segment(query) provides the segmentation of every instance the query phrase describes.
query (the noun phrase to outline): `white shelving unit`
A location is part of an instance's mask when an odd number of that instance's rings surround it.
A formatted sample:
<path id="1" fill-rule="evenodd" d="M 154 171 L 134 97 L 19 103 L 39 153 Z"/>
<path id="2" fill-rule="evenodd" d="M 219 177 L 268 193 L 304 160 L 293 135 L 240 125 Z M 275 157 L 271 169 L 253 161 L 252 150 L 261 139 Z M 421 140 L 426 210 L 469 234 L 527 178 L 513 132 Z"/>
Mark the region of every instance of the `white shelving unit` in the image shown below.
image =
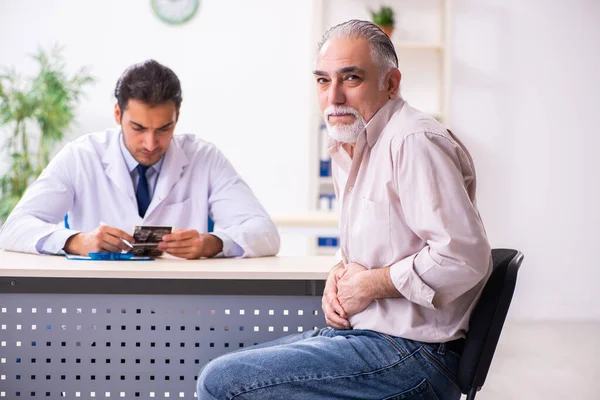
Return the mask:
<path id="1" fill-rule="evenodd" d="M 295 232 L 303 231 L 310 234 L 325 235 L 338 235 L 338 221 L 337 214 L 332 212 L 328 212 L 312 211 L 314 212 L 286 214 L 271 214 L 271 218 L 282 233 L 292 229 Z"/>
<path id="2" fill-rule="evenodd" d="M 451 0 L 389 0 L 383 4 L 392 7 L 396 15 L 396 26 L 391 38 L 399 58 L 399 68 L 402 73 L 401 90 L 402 96 L 413 106 L 432 115 L 446 126 L 450 126 L 450 32 Z M 312 159 L 310 165 L 311 186 L 309 191 L 316 212 L 310 219 L 310 226 L 331 227 L 332 221 L 337 221 L 336 213 L 319 210 L 319 199 L 321 194 L 334 192 L 332 178 L 320 176 L 320 160 L 322 141 L 319 135 L 322 118 L 318 107 L 316 95 L 313 99 L 310 139 Z M 379 8 L 382 3 L 375 0 L 313 0 L 313 43 L 317 43 L 325 31 L 330 27 L 350 19 L 370 20 L 369 8 Z M 320 251 L 315 243 L 317 255 L 331 250 Z"/>

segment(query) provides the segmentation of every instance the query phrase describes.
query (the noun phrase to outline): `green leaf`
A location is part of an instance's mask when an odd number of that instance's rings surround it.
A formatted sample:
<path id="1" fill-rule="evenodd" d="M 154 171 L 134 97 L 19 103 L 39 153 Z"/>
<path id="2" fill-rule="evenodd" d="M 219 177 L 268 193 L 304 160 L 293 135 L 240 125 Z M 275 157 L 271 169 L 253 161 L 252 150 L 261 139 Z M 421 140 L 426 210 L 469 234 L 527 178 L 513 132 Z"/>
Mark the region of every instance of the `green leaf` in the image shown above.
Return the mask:
<path id="1" fill-rule="evenodd" d="M 394 12 L 392 8 L 387 6 L 383 6 L 377 11 L 371 10 L 372 20 L 375 24 L 382 26 L 393 26 L 395 22 L 394 17 Z"/>
<path id="2" fill-rule="evenodd" d="M 0 221 L 5 221 L 15 207 L 18 203 L 20 199 L 20 196 L 12 195 L 0 198 Z"/>
<path id="3" fill-rule="evenodd" d="M 86 87 L 95 81 L 86 67 L 81 68 L 73 75 L 68 74 L 62 47 L 57 45 L 48 51 L 39 48 L 32 56 L 39 68 L 37 75 L 24 78 L 18 74 L 15 68 L 7 67 L 0 67 L 0 128 L 0 145 L 6 146 L 0 150 L 0 156 L 8 155 L 12 161 L 9 170 L 0 177 L 0 199 L 4 212 L 15 206 L 9 199 L 19 199 L 29 185 L 46 166 L 54 146 L 62 141 L 64 136 L 70 129 L 75 119 L 77 107 Z"/>

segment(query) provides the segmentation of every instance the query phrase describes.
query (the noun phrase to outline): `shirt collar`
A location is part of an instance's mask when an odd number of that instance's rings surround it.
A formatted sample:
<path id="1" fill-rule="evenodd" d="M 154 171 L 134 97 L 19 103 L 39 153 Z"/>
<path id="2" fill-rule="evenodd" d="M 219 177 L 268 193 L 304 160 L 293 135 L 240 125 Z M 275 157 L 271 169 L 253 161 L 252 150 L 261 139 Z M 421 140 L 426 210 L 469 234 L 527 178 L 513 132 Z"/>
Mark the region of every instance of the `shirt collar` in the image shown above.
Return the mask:
<path id="1" fill-rule="evenodd" d="M 125 146 L 122 131 L 121 129 L 119 132 L 119 143 L 122 155 L 127 166 L 129 172 L 131 173 L 136 168 L 139 163 Z M 157 173 L 160 172 L 165 156 L 163 155 L 158 161 L 150 167 L 155 170 Z"/>
<path id="2" fill-rule="evenodd" d="M 396 99 L 388 100 L 375 114 L 365 126 L 367 144 L 371 147 L 376 143 L 381 133 L 392 117 L 396 112 L 401 109 L 404 104 L 402 97 L 398 96 Z"/>

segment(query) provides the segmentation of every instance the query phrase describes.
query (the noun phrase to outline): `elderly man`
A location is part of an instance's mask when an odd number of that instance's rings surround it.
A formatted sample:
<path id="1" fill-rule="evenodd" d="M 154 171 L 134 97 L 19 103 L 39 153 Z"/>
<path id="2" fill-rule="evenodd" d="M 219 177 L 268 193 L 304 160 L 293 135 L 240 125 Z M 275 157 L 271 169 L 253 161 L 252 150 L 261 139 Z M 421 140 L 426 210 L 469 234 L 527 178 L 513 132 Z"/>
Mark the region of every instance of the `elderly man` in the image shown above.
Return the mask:
<path id="1" fill-rule="evenodd" d="M 205 366 L 198 379 L 198 397 L 203 399 L 460 399 L 455 376 L 470 314 L 491 270 L 490 247 L 475 202 L 475 170 L 469 153 L 456 137 L 433 118 L 409 106 L 399 95 L 401 76 L 395 51 L 389 38 L 371 22 L 353 20 L 331 28 L 320 43 L 314 73 L 320 105 L 328 128 L 336 194 L 340 202 L 341 260 L 332 270 L 327 280 L 322 303 L 328 327 L 287 337 L 220 357 Z"/>

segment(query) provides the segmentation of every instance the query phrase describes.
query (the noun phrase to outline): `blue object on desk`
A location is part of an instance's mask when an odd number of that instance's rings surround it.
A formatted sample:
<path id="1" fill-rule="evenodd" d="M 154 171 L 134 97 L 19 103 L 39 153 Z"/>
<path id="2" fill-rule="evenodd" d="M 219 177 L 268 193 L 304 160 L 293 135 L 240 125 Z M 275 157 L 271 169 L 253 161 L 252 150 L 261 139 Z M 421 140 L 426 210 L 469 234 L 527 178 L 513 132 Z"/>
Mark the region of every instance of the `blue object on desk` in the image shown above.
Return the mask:
<path id="1" fill-rule="evenodd" d="M 135 256 L 131 253 L 102 252 L 94 252 L 89 254 L 89 256 L 81 256 L 77 255 L 65 254 L 65 257 L 70 260 L 91 260 L 114 261 L 152 261 L 155 259 L 151 257 Z"/>
<path id="2" fill-rule="evenodd" d="M 89 257 L 93 260 L 130 260 L 133 256 L 133 254 L 129 253 L 104 252 L 92 252 L 94 253 L 89 253 Z"/>

